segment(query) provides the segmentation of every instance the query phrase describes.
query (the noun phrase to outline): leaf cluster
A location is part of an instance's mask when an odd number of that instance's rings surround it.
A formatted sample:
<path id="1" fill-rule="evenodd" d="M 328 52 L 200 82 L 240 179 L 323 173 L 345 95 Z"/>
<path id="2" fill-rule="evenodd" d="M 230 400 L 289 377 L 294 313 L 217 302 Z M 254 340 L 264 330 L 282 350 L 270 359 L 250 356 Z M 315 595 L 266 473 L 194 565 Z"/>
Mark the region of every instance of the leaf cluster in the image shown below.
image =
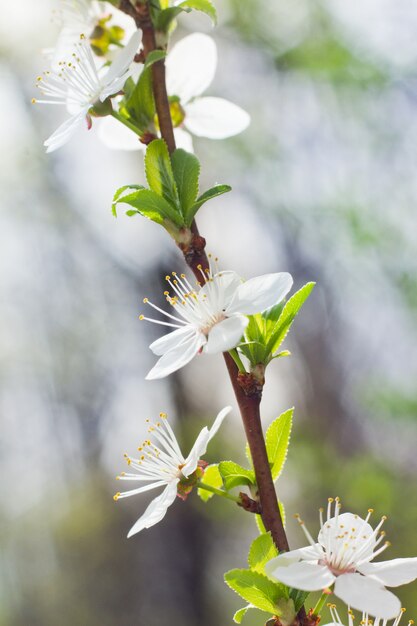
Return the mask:
<path id="1" fill-rule="evenodd" d="M 296 316 L 311 293 L 315 285 L 315 282 L 309 282 L 293 295 L 285 304 L 281 303 L 262 313 L 256 314 L 249 317 L 249 322 L 245 330 L 244 341 L 239 347 L 239 349 L 249 361 L 252 367 L 262 364 L 265 366 L 273 359 L 291 355 L 287 350 L 279 351 L 280 347 L 287 335 Z"/>
<path id="2" fill-rule="evenodd" d="M 151 142 L 147 149 L 145 159 L 145 172 L 149 188 L 137 185 L 127 185 L 117 190 L 113 199 L 112 210 L 115 217 L 117 204 L 122 203 L 127 204 L 132 208 L 126 211 L 127 215 L 140 214 L 163 226 L 178 241 L 182 230 L 190 228 L 195 215 L 201 206 L 208 201 L 231 190 L 228 185 L 216 185 L 199 196 L 199 186 L 200 164 L 196 157 L 182 149 L 176 149 L 170 157 L 165 141 L 160 138 Z"/>
<path id="3" fill-rule="evenodd" d="M 252 542 L 249 552 L 247 569 L 233 569 L 225 574 L 225 581 L 227 585 L 249 604 L 236 611 L 233 618 L 236 623 L 240 624 L 249 610 L 256 610 L 267 614 L 266 619 L 271 616 L 278 617 L 282 623 L 292 623 L 305 598 L 305 594 L 302 596 L 281 583 L 268 577 L 266 566 L 269 561 L 276 557 L 278 553 L 270 533 L 266 532 L 261 534 Z"/>

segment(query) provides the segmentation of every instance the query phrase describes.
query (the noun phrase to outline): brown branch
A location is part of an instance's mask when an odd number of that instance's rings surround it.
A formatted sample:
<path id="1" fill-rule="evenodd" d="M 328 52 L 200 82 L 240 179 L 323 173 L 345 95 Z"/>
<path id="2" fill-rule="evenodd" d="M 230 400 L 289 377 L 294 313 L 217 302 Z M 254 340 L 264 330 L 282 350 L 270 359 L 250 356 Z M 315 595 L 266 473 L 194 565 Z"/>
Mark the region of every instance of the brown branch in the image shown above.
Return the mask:
<path id="1" fill-rule="evenodd" d="M 260 513 L 265 527 L 270 532 L 280 553 L 290 550 L 279 508 L 276 493 L 269 465 L 260 415 L 260 406 L 262 391 L 262 386 L 256 378 L 251 375 L 239 376 L 238 368 L 229 353 L 225 353 L 224 357 L 241 415 L 252 458 L 259 494 Z M 161 135 L 166 142 L 170 153 L 176 149 L 165 78 L 165 61 L 161 60 L 152 65 L 153 90 Z M 127 0 L 122 0 L 120 8 L 134 17 L 136 23 L 143 33 L 144 57 L 157 48 L 155 31 L 151 20 L 148 1 L 137 2 L 136 7 L 132 9 L 132 4 Z M 201 280 L 201 267 L 204 271 L 209 265 L 205 249 L 205 239 L 200 235 L 195 220 L 191 226 L 192 235 L 191 242 L 181 247 L 186 262 L 197 278 Z M 297 622 L 307 626 L 307 617 L 303 607 L 299 612 Z"/>

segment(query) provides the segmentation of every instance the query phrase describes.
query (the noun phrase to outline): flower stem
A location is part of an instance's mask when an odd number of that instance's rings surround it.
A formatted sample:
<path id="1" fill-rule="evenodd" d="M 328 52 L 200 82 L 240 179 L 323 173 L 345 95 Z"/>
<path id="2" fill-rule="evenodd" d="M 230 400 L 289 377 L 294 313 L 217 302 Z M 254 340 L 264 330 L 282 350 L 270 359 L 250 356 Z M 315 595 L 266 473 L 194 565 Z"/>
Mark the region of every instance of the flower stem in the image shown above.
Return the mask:
<path id="1" fill-rule="evenodd" d="M 329 590 L 325 590 L 322 594 L 316 605 L 313 610 L 313 614 L 319 616 L 329 595 Z"/>
<path id="2" fill-rule="evenodd" d="M 230 500 L 234 502 L 239 504 L 240 502 L 240 498 L 235 496 L 225 491 L 204 483 L 203 482 L 199 482 L 198 484 L 198 488 L 201 489 L 211 492 L 214 494 Z"/>
<path id="3" fill-rule="evenodd" d="M 243 363 L 238 353 L 237 349 L 233 349 L 229 351 L 230 356 L 232 357 L 236 365 L 241 373 L 247 373 Z"/>
<path id="4" fill-rule="evenodd" d="M 131 130 L 137 135 L 140 137 L 142 134 L 140 130 L 133 124 L 126 119 L 117 112 L 113 110 L 111 114 L 112 116 Z"/>

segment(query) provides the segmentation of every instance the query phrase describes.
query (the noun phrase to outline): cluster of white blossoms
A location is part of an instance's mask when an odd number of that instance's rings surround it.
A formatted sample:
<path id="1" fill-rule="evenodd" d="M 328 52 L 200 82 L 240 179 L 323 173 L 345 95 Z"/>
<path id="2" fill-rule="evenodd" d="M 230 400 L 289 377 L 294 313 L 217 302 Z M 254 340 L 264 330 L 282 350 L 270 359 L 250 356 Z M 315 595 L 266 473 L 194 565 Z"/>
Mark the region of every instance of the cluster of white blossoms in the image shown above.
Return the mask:
<path id="1" fill-rule="evenodd" d="M 187 481 L 198 468 L 200 459 L 205 453 L 209 442 L 217 432 L 227 414 L 231 411 L 231 407 L 224 407 L 217 416 L 211 428 L 203 427 L 187 457 L 183 456 L 174 433 L 168 422 L 166 414 L 160 413 L 160 421 L 153 425 L 149 425 L 149 433 L 156 441 L 158 445 L 153 444 L 149 438 L 138 449 L 140 455 L 137 459 L 124 455 L 128 464 L 135 472 L 131 473 L 123 472 L 117 479 L 138 482 L 143 486 L 114 495 L 115 500 L 143 493 L 157 488 L 164 487 L 163 492 L 153 500 L 128 533 L 128 537 L 154 525 L 163 519 L 167 510 L 177 497 L 180 481 Z"/>
<path id="2" fill-rule="evenodd" d="M 92 126 L 92 114 L 103 116 L 98 134 L 108 146 L 120 149 L 144 149 L 137 136 L 143 132 L 125 119 L 126 129 L 118 107 L 127 79 L 132 76 L 134 60 L 143 36 L 130 18 L 105 2 L 82 0 L 62 0 L 58 13 L 62 27 L 50 70 L 38 78 L 37 86 L 43 96 L 34 102 L 64 106 L 69 116 L 44 143 L 49 153 L 67 142 L 81 125 Z M 417 579 L 417 557 L 373 562 L 389 545 L 381 528 L 385 517 L 373 528 L 369 522 L 373 510 L 363 519 L 351 513 L 340 513 L 340 499 L 329 499 L 326 520 L 320 510 L 320 531 L 316 542 L 298 517 L 309 543 L 307 547 L 280 554 L 266 565 L 266 575 L 294 589 L 332 593 L 348 605 L 348 626 L 353 626 L 355 618 L 350 608 L 363 611 L 361 626 L 388 626 L 388 620 L 394 620 L 392 626 L 398 626 L 403 612 L 399 599 L 388 588 L 405 584 Z M 165 377 L 187 364 L 199 353 L 217 353 L 231 351 L 239 345 L 251 315 L 265 311 L 281 302 L 291 289 L 293 281 L 289 273 L 271 273 L 244 281 L 235 271 L 219 271 L 211 265 L 206 271 L 199 265 L 200 279 L 194 286 L 184 274 L 166 277 L 170 290 L 164 294 L 174 313 L 168 313 L 145 298 L 145 302 L 168 320 L 152 319 L 142 314 L 140 318 L 175 329 L 149 345 L 152 352 L 160 358 L 145 378 L 154 379 Z M 206 35 L 197 33 L 184 38 L 173 47 L 166 60 L 167 87 L 176 143 L 190 152 L 194 150 L 191 135 L 220 139 L 235 135 L 248 127 L 250 116 L 238 106 L 222 98 L 201 96 L 213 81 L 217 64 L 217 50 L 214 41 Z M 138 448 L 139 458 L 124 457 L 133 472 L 123 472 L 117 479 L 139 483 L 139 487 L 114 495 L 115 500 L 163 488 L 130 530 L 128 537 L 161 521 L 177 496 L 184 497 L 198 484 L 204 470 L 201 458 L 231 408 L 226 406 L 218 415 L 211 428 L 203 427 L 188 456 L 184 456 L 165 414 L 160 414 L 160 420 L 149 427 L 150 437 Z M 101 32 L 108 35 L 100 59 L 94 56 L 91 46 L 95 30 L 99 41 Z M 344 626 L 334 604 L 329 606 L 333 621 L 325 626 Z M 112 30 L 105 31 L 110 24 L 115 24 Z M 153 130 L 159 130 L 156 118 Z"/>
<path id="3" fill-rule="evenodd" d="M 319 511 L 321 527 L 316 543 L 308 531 L 303 521 L 298 517 L 301 526 L 309 542 L 309 546 L 281 554 L 269 562 L 267 570 L 270 576 L 291 587 L 307 591 L 315 591 L 324 590 L 334 585 L 333 593 L 351 607 L 382 619 L 394 619 L 400 614 L 401 605 L 399 599 L 385 587 L 395 587 L 411 582 L 417 578 L 417 558 L 402 558 L 389 561 L 370 562 L 390 545 L 385 539 L 385 532 L 380 530 L 386 518 L 384 516 L 374 530 L 368 522 L 373 511 L 369 510 L 367 517 L 363 519 L 352 513 L 340 513 L 341 505 L 340 500 L 330 498 L 328 504 L 326 521 L 323 517 L 323 510 Z"/>
<path id="4" fill-rule="evenodd" d="M 194 288 L 184 274 L 167 276 L 166 279 L 173 294 L 168 291 L 164 293 L 168 302 L 174 309 L 175 315 L 168 313 L 145 298 L 144 302 L 168 318 L 170 322 L 152 319 L 143 315 L 139 318 L 176 329 L 152 343 L 150 348 L 154 354 L 161 357 L 146 377 L 148 380 L 164 377 L 186 365 L 200 352 L 211 353 L 219 353 L 229 351 L 237 346 L 249 321 L 247 316 L 261 312 L 281 302 L 290 290 L 293 283 L 291 275 L 285 272 L 262 275 L 245 281 L 234 271 L 222 271 L 213 273 L 212 266 L 205 271 L 200 265 L 201 280 Z"/>
<path id="5" fill-rule="evenodd" d="M 49 55 L 51 59 L 51 69 L 38 77 L 37 86 L 44 98 L 33 98 L 32 103 L 64 105 L 70 116 L 44 143 L 49 153 L 66 144 L 80 126 L 92 127 L 91 111 L 100 116 L 98 137 L 110 148 L 126 150 L 147 149 L 139 140 L 140 130 L 127 120 L 121 121 L 118 108 L 124 85 L 135 69 L 134 59 L 141 43 L 142 33 L 136 27 L 132 18 L 104 2 L 89 2 L 85 0 L 61 0 L 61 7 L 57 13 L 62 26 L 56 47 Z M 183 39 L 173 47 L 166 59 L 167 88 L 171 103 L 171 114 L 177 146 L 193 152 L 192 135 L 214 139 L 221 139 L 235 135 L 246 129 L 250 121 L 249 115 L 241 108 L 225 99 L 216 97 L 200 97 L 213 81 L 217 64 L 217 50 L 214 41 L 207 35 L 196 33 Z M 123 38 L 104 56 L 95 56 L 92 51 L 90 35 L 98 24 L 106 24 L 110 20 L 122 26 Z M 123 47 L 115 53 L 113 48 Z M 114 110 L 115 117 L 110 116 Z"/>

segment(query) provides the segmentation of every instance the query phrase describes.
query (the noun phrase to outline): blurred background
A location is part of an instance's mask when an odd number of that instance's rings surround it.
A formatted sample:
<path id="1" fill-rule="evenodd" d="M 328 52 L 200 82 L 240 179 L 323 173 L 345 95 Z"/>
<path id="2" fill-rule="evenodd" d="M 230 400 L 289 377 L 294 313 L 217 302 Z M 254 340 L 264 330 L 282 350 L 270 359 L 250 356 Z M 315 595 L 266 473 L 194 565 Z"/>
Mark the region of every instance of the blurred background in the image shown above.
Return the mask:
<path id="1" fill-rule="evenodd" d="M 111 198 L 117 186 L 143 182 L 142 154 L 111 151 L 100 143 L 93 128 L 48 157 L 41 143 L 63 120 L 60 107 L 31 107 L 35 78 L 47 66 L 41 50 L 54 45 L 58 30 L 51 16 L 55 0 L 0 1 L 1 152 L 0 173 L 0 484 L 0 626 L 135 626 L 232 624 L 232 613 L 243 604 L 221 581 L 225 570 L 245 566 L 246 551 L 256 534 L 254 519 L 225 502 L 201 503 L 194 493 L 186 503 L 177 501 L 161 524 L 128 540 L 125 535 L 147 505 L 147 495 L 113 503 L 116 473 L 123 469 L 123 452 L 133 453 L 145 435 L 144 419 L 165 411 L 170 415 L 186 452 L 202 425 L 211 422 L 221 407 L 232 403 L 235 409 L 205 457 L 210 463 L 227 457 L 244 463 L 244 436 L 221 356 L 198 358 L 172 378 L 144 383 L 144 377 L 155 361 L 147 346 L 161 333 L 159 327 L 138 321 L 144 295 L 157 302 L 164 288 L 163 275 L 182 266 L 182 259 L 163 230 L 145 219 L 111 216 Z M 387 513 L 386 531 L 393 545 L 383 557 L 417 556 L 417 231 L 416 222 L 417 186 L 417 6 L 413 0 L 317 0 L 249 0 L 218 0 L 219 26 L 213 32 L 206 16 L 192 15 L 181 20 L 174 39 L 196 30 L 214 35 L 221 60 L 209 94 L 226 97 L 250 111 L 253 123 L 243 135 L 226 141 L 194 140 L 202 164 L 204 189 L 219 181 L 233 185 L 233 192 L 202 209 L 198 217 L 210 251 L 218 255 L 223 268 L 233 268 L 248 278 L 267 271 L 291 271 L 297 288 L 310 279 L 318 283 L 285 342 L 293 357 L 274 362 L 269 369 L 263 409 L 264 424 L 295 404 L 295 431 L 286 468 L 277 488 L 288 512 L 287 528 L 292 548 L 304 545 L 304 537 L 291 514 L 300 512 L 314 535 L 318 529 L 318 509 L 330 496 L 339 495 L 345 507 L 362 515 L 373 506 L 375 520 Z M 409 617 L 417 617 L 417 584 L 397 590 Z"/>

